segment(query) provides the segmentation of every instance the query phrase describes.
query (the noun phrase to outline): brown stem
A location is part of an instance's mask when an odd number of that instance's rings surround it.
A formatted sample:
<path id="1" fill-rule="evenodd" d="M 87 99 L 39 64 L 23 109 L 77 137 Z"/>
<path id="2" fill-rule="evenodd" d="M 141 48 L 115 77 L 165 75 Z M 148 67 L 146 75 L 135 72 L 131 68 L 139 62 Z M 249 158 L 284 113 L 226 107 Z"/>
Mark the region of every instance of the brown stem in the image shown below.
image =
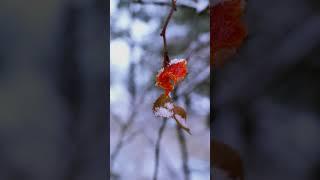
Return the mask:
<path id="1" fill-rule="evenodd" d="M 171 0 L 172 2 L 172 4 L 171 9 L 160 34 L 163 38 L 163 45 L 164 49 L 163 51 L 164 55 L 163 60 L 163 67 L 169 66 L 168 65 L 170 61 L 168 53 L 167 43 L 166 38 L 166 30 L 169 22 L 174 12 L 175 10 L 176 12 L 176 0 Z M 153 178 L 153 180 L 157 180 L 159 164 L 160 148 L 160 143 L 162 136 L 164 130 L 166 125 L 167 119 L 164 119 L 161 126 L 159 130 L 158 137 L 156 144 L 155 151 L 155 168 Z"/>
<path id="2" fill-rule="evenodd" d="M 165 22 L 161 32 L 160 35 L 161 36 L 163 37 L 163 49 L 164 47 L 163 51 L 164 55 L 163 63 L 163 67 L 166 67 L 169 63 L 170 59 L 168 53 L 167 43 L 166 38 L 166 30 L 169 22 L 174 12 L 174 11 L 178 10 L 176 8 L 176 0 L 172 0 L 172 5 L 168 16 Z"/>

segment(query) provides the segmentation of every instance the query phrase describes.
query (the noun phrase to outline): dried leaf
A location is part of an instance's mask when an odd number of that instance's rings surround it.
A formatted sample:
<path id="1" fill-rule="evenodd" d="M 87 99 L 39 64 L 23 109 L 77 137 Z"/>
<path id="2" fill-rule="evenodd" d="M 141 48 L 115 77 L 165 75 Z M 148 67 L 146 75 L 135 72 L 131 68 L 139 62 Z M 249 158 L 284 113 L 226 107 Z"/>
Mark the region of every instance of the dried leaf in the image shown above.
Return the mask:
<path id="1" fill-rule="evenodd" d="M 174 104 L 172 103 L 172 99 L 168 96 L 164 94 L 163 94 L 158 97 L 158 99 L 154 102 L 153 107 L 153 111 L 155 115 L 155 116 L 160 117 L 169 118 L 173 116 L 174 112 L 173 113 Z"/>
<path id="2" fill-rule="evenodd" d="M 183 129 L 189 133 L 190 134 L 191 134 L 190 130 L 187 125 L 187 116 L 185 111 L 182 107 L 178 106 L 175 105 L 173 109 L 174 114 L 173 117 L 176 121 L 179 127 Z"/>
<path id="3" fill-rule="evenodd" d="M 190 130 L 187 125 L 186 123 L 187 115 L 185 111 L 182 107 L 175 105 L 170 97 L 164 94 L 163 94 L 158 97 L 158 98 L 154 103 L 153 107 L 153 111 L 155 115 L 155 116 L 160 117 L 166 118 L 170 118 L 174 119 L 177 123 L 178 126 L 186 131 L 190 134 L 191 134 Z"/>

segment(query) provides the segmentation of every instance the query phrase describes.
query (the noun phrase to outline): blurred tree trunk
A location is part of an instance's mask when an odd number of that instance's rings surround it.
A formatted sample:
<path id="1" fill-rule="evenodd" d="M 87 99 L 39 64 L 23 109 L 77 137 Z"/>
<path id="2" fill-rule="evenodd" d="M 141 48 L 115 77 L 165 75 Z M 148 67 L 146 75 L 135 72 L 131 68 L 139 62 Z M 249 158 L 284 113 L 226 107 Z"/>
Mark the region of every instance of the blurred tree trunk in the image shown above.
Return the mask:
<path id="1" fill-rule="evenodd" d="M 106 32 L 107 17 L 102 1 L 56 1 L 50 0 L 42 1 L 38 0 L 22 2 L 5 0 L 0 3 L 0 24 L 3 28 L 0 32 L 2 43 L 0 47 L 1 67 L 0 91 L 1 100 L 1 125 L 0 142 L 2 146 L 0 167 L 5 167 L 0 172 L 0 179 L 10 179 L 55 180 L 59 179 L 74 180 L 105 179 L 107 175 L 107 165 L 106 158 L 109 153 L 106 144 L 108 139 L 107 132 L 107 110 L 106 103 L 109 96 L 106 92 L 107 66 L 106 62 L 108 55 Z"/>

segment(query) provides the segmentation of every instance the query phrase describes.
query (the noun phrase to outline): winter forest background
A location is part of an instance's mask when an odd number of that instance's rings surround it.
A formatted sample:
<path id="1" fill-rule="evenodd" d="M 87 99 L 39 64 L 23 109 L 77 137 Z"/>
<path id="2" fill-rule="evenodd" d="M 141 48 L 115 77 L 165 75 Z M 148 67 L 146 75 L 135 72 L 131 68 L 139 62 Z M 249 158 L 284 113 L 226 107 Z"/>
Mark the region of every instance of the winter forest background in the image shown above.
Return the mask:
<path id="1" fill-rule="evenodd" d="M 152 112 L 153 103 L 163 91 L 155 86 L 155 76 L 162 65 L 162 53 L 163 43 L 160 34 L 163 23 L 170 9 L 170 1 L 163 1 L 164 5 L 158 4 L 153 1 L 125 1 L 111 0 L 110 35 L 110 67 L 111 71 L 110 98 L 111 109 L 110 114 L 110 160 L 112 179 L 118 179 L 147 180 L 152 179 L 155 160 L 155 143 L 162 120 L 155 117 Z M 167 35 L 169 54 L 170 58 L 186 58 L 189 54 L 191 56 L 188 62 L 189 73 L 186 79 L 179 84 L 176 92 L 178 104 L 184 107 L 188 114 L 188 123 L 191 128 L 192 136 L 184 132 L 185 141 L 187 145 L 188 165 L 190 179 L 199 180 L 206 180 L 210 178 L 210 145 L 209 110 L 210 106 L 209 93 L 209 77 L 210 73 L 209 60 L 209 14 L 207 10 L 209 2 L 205 0 L 198 1 L 180 0 L 176 3 L 178 9 L 174 14 L 168 26 Z M 185 179 L 187 175 L 183 169 L 182 154 L 183 150 L 176 132 L 176 123 L 172 120 L 168 121 L 161 143 L 160 152 L 159 179 L 163 180 L 174 179 Z"/>
<path id="2" fill-rule="evenodd" d="M 248 0 L 245 17 L 249 31 L 248 38 L 241 48 L 236 56 L 229 60 L 227 64 L 221 69 L 215 69 L 214 96 L 215 119 L 213 119 L 213 134 L 215 138 L 230 145 L 240 153 L 244 162 L 246 180 L 281 180 L 285 179 L 296 180 L 320 180 L 320 113 L 320 23 L 320 1 L 312 0 L 301 1 L 297 0 L 288 0 L 270 1 L 264 0 L 254 1 Z"/>
<path id="3" fill-rule="evenodd" d="M 79 1 L 59 0 L 33 0 L 29 1 L 11 0 L 0 1 L 0 155 L 0 180 L 74 180 L 105 179 L 108 173 L 106 160 L 108 155 L 107 142 L 108 137 L 107 128 L 108 123 L 106 89 L 106 78 L 109 73 L 106 65 L 108 54 L 106 29 L 107 31 L 107 17 L 104 0 L 83 0 Z"/>

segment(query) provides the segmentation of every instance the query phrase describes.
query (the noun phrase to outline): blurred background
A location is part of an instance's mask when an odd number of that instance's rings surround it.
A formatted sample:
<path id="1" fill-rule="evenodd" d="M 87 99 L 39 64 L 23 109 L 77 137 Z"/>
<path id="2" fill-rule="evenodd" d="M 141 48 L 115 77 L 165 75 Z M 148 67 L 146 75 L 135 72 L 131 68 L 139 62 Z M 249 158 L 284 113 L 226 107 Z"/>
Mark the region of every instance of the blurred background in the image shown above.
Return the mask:
<path id="1" fill-rule="evenodd" d="M 110 7 L 110 102 L 110 157 L 111 179 L 128 180 L 149 180 L 153 177 L 155 162 L 155 144 L 162 121 L 154 116 L 152 112 L 153 103 L 163 91 L 155 86 L 155 77 L 158 71 L 162 66 L 162 53 L 163 43 L 160 34 L 163 23 L 170 10 L 171 1 L 137 0 L 128 1 L 110 0 Z M 209 77 L 210 73 L 209 60 L 209 16 L 207 0 L 177 0 L 177 10 L 174 14 L 168 26 L 167 33 L 167 39 L 170 58 L 185 58 L 191 54 L 188 64 L 189 73 L 185 80 L 178 85 L 176 92 L 178 105 L 186 108 L 188 119 L 188 124 L 191 129 L 192 136 L 183 132 L 187 146 L 181 149 L 181 143 L 178 139 L 175 120 L 169 120 L 163 134 L 160 149 L 160 161 L 158 178 L 162 180 L 175 179 L 206 180 L 210 178 L 210 139 L 209 116 L 210 109 L 209 90 Z M 189 177 L 183 170 L 182 153 L 187 152 L 188 159 L 187 166 Z"/>
<path id="2" fill-rule="evenodd" d="M 214 99 L 215 113 L 216 117 L 212 120 L 214 137 L 230 145 L 241 153 L 245 167 L 246 180 L 281 180 L 285 179 L 296 180 L 320 180 L 320 92 L 320 1 L 312 0 L 301 1 L 297 0 L 282 0 L 270 2 L 266 0 L 252 1 L 248 0 L 246 9 L 245 20 L 248 25 L 249 33 L 248 38 L 236 56 L 229 60 L 223 68 L 215 70 Z"/>
<path id="3" fill-rule="evenodd" d="M 0 180 L 97 180 L 106 179 L 107 173 L 107 165 L 106 160 L 108 156 L 107 142 L 108 138 L 107 129 L 107 112 L 106 84 L 108 48 L 106 42 L 108 41 L 106 31 L 108 21 L 104 1 L 96 0 L 83 0 L 79 1 L 67 0 L 33 0 L 29 1 L 9 0 L 2 0 L 0 4 L 0 153 Z"/>

